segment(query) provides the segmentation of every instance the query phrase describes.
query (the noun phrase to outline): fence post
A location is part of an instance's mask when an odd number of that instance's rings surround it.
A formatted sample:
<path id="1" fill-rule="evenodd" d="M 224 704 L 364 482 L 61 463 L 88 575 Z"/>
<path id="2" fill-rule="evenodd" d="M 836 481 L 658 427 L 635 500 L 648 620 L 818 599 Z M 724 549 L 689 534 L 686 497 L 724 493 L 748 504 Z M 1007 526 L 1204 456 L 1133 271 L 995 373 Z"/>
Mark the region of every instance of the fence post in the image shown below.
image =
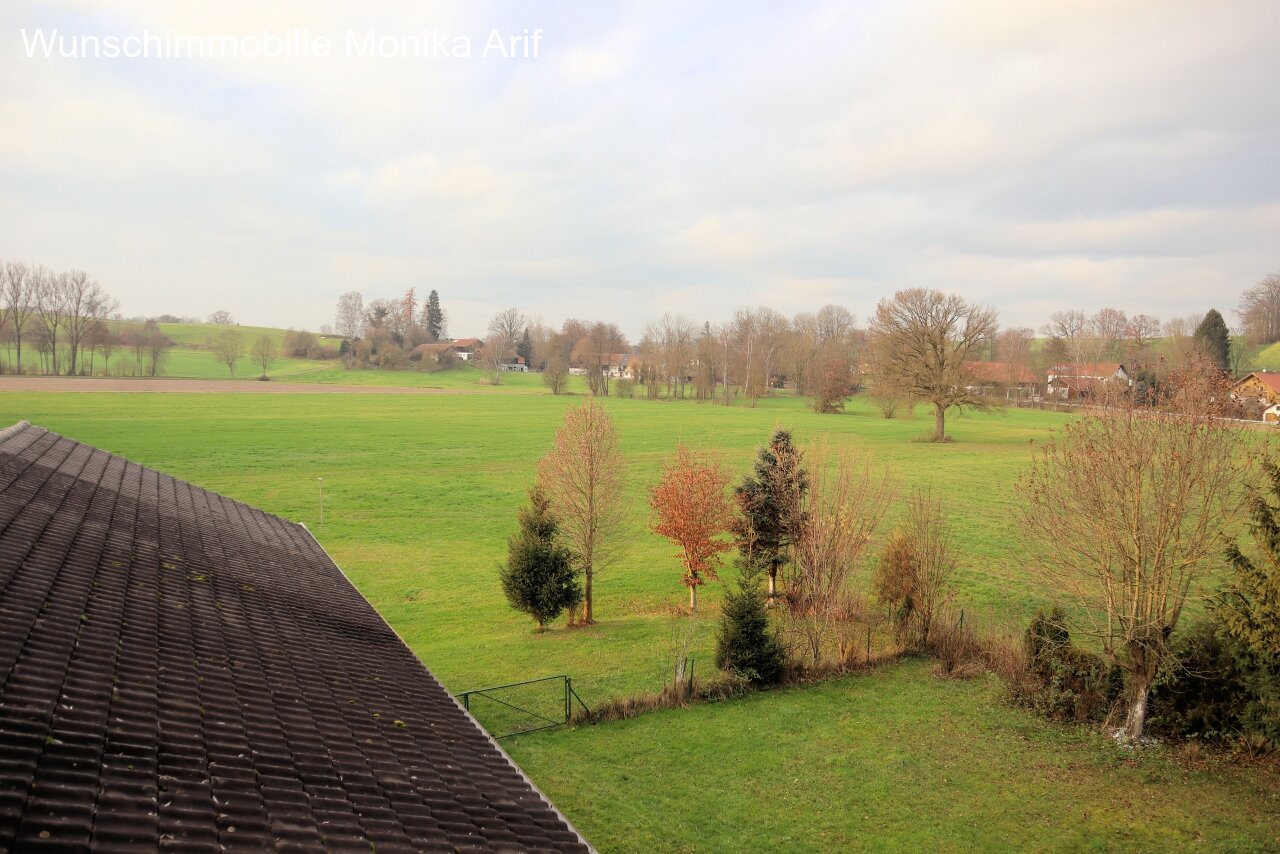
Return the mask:
<path id="1" fill-rule="evenodd" d="M 469 691 L 462 694 L 464 709 L 469 712 Z"/>
<path id="2" fill-rule="evenodd" d="M 565 723 L 566 725 L 570 722 L 572 708 L 571 703 L 571 694 L 570 677 L 566 675 L 565 678 Z"/>

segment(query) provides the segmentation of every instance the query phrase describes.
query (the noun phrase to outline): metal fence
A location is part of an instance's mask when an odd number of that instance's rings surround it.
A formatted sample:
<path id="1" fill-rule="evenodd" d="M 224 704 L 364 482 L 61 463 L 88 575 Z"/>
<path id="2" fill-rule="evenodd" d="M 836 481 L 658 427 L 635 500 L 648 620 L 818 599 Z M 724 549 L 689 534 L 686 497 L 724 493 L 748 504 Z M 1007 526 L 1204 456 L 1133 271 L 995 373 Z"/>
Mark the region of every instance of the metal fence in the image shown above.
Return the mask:
<path id="1" fill-rule="evenodd" d="M 573 688 L 571 678 L 564 674 L 462 692 L 457 696 L 467 710 L 497 739 L 564 725 L 572 719 L 575 703 L 585 712 L 589 711 Z"/>

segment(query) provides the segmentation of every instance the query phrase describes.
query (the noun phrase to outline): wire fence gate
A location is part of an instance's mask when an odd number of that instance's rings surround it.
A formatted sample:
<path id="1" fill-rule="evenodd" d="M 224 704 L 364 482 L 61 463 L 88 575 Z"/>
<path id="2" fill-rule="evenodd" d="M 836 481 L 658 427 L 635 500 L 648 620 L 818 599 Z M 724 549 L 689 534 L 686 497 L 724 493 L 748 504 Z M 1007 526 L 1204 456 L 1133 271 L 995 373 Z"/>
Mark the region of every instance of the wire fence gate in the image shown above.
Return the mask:
<path id="1" fill-rule="evenodd" d="M 466 710 L 471 713 L 494 738 L 498 739 L 565 725 L 572 719 L 575 703 L 585 712 L 590 712 L 573 688 L 571 676 L 559 675 L 466 691 L 457 695 Z"/>

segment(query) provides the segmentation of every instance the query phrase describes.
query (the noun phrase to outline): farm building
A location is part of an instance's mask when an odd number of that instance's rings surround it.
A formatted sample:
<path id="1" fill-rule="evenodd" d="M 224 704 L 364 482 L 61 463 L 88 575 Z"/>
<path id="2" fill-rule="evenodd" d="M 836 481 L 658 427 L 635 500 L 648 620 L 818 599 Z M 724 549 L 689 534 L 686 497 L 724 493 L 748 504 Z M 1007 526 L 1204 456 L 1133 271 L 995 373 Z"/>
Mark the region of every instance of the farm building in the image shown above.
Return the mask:
<path id="1" fill-rule="evenodd" d="M 483 340 L 476 338 L 459 338 L 450 342 L 459 359 L 469 361 L 473 359 L 483 346 Z"/>
<path id="2" fill-rule="evenodd" d="M 0 850 L 314 850 L 590 850 L 588 845 L 421 663 L 343 575 L 306 528 L 24 422 L 0 433 Z"/>
<path id="3" fill-rule="evenodd" d="M 1233 399 L 1240 402 L 1255 401 L 1265 406 L 1269 406 L 1280 402 L 1280 372 L 1256 371 L 1248 374 L 1234 383 L 1230 392 Z"/>
<path id="4" fill-rule="evenodd" d="M 1072 363 L 1052 366 L 1047 374 L 1046 395 L 1065 400 L 1075 400 L 1093 396 L 1107 384 L 1114 382 L 1128 385 L 1132 384 L 1132 376 L 1123 364 L 1115 363 Z"/>

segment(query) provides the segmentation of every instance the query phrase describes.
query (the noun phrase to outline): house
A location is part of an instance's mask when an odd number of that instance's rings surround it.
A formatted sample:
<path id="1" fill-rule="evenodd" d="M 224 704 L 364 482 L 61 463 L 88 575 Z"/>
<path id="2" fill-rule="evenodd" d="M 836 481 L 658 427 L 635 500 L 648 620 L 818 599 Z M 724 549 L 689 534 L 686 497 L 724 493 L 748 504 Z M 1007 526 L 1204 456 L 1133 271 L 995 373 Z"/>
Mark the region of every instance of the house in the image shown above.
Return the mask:
<path id="1" fill-rule="evenodd" d="M 536 849 L 588 852 L 592 849 L 436 679 L 346 578 L 305 527 L 24 422 L 0 431 L 0 793 L 0 850 L 213 850 L 377 851 Z"/>
<path id="2" fill-rule="evenodd" d="M 1262 411 L 1262 421 L 1266 423 L 1280 423 L 1280 404 L 1273 404 Z"/>
<path id="3" fill-rule="evenodd" d="M 1035 375 L 1025 366 L 1006 362 L 988 361 L 968 361 L 964 365 L 975 381 L 975 387 L 1004 389 L 1010 391 L 1016 390 L 1030 395 L 1035 394 L 1040 384 Z"/>
<path id="4" fill-rule="evenodd" d="M 483 346 L 483 340 L 476 338 L 461 338 L 450 341 L 459 359 L 466 361 L 470 361 L 476 356 Z"/>
<path id="5" fill-rule="evenodd" d="M 1048 370 L 1046 384 L 1046 395 L 1065 400 L 1075 400 L 1094 396 L 1108 384 L 1113 382 L 1131 385 L 1133 381 L 1131 374 L 1122 363 L 1069 363 L 1056 365 Z"/>
<path id="6" fill-rule="evenodd" d="M 612 353 L 601 356 L 601 372 L 612 378 L 621 378 L 634 379 L 634 372 L 638 362 L 635 354 L 627 353 Z"/>
<path id="7" fill-rule="evenodd" d="M 446 362 L 460 357 L 454 345 L 449 342 L 421 343 L 410 352 L 409 360 L 415 362 L 426 362 L 437 363 Z"/>
<path id="8" fill-rule="evenodd" d="M 1230 394 L 1233 400 L 1240 402 L 1254 401 L 1267 406 L 1280 402 L 1280 373 L 1267 371 L 1254 371 L 1236 381 L 1231 388 Z"/>

